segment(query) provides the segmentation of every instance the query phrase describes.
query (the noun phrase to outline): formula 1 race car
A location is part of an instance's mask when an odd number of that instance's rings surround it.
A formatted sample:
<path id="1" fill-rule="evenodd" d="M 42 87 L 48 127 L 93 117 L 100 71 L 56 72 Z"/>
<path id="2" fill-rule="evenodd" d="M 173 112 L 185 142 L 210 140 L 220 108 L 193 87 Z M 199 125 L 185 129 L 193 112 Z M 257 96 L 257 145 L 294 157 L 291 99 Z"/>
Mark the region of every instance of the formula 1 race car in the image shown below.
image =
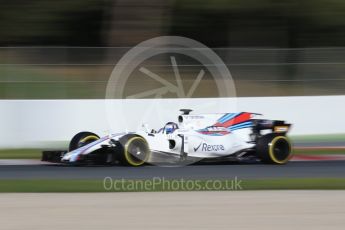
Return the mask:
<path id="1" fill-rule="evenodd" d="M 291 157 L 291 145 L 289 139 L 285 136 L 289 130 L 291 125 L 284 121 L 276 120 L 258 119 L 259 114 L 246 112 L 234 113 L 212 114 L 190 114 L 192 110 L 188 109 L 182 109 L 182 114 L 177 117 L 177 122 L 168 122 L 161 129 L 148 131 L 148 129 L 136 132 L 111 134 L 101 138 L 96 134 L 89 132 L 81 132 L 75 135 L 70 142 L 68 151 L 44 151 L 42 157 L 42 161 L 58 162 L 74 164 L 111 164 L 118 163 L 129 166 L 140 166 L 150 162 L 151 157 L 156 154 L 175 157 L 180 163 L 189 159 L 195 159 L 224 161 L 231 158 L 240 159 L 253 158 L 264 163 L 275 164 L 284 164 L 288 162 Z"/>

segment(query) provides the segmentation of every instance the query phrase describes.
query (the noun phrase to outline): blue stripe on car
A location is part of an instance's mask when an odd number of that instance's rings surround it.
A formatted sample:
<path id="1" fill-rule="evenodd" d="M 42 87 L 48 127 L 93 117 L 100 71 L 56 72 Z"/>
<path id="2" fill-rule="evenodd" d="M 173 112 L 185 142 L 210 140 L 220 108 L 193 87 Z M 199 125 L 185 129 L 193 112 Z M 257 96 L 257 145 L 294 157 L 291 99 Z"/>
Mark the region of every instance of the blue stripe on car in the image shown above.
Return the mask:
<path id="1" fill-rule="evenodd" d="M 229 113 L 225 115 L 217 121 L 221 122 L 219 123 L 223 123 L 233 118 L 239 114 L 240 113 Z"/>

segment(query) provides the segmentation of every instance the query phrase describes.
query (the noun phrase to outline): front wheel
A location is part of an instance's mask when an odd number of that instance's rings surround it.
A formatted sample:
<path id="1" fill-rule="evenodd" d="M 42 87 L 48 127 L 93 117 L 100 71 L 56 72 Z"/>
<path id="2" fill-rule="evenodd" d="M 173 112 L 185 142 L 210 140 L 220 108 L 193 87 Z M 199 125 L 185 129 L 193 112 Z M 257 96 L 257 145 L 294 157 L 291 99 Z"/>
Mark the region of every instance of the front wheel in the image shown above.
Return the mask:
<path id="1" fill-rule="evenodd" d="M 259 139 L 256 146 L 256 150 L 257 154 L 261 161 L 265 163 L 276 164 L 286 164 L 289 160 L 291 158 L 292 154 L 291 150 L 292 150 L 290 141 L 289 140 L 286 136 L 280 135 L 274 133 L 270 133 L 259 138 Z"/>
<path id="2" fill-rule="evenodd" d="M 124 136 L 120 140 L 120 141 L 122 148 L 120 152 L 120 160 L 121 164 L 128 166 L 141 166 L 147 162 L 149 160 L 151 152 L 150 151 L 149 146 L 147 142 L 143 137 L 136 135 L 130 135 L 132 134 Z"/>
<path id="3" fill-rule="evenodd" d="M 90 143 L 99 139 L 101 138 L 97 135 L 91 132 L 80 132 L 74 136 L 70 142 L 69 149 L 69 151 L 72 151 L 76 149 L 86 145 Z"/>

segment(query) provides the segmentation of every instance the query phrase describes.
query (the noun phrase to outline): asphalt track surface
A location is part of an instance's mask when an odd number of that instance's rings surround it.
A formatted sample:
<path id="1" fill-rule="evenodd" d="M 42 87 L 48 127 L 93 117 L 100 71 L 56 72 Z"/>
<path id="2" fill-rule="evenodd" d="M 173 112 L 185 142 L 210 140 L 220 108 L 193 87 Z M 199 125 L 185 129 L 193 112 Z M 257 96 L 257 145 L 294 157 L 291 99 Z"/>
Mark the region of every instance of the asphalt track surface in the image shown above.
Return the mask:
<path id="1" fill-rule="evenodd" d="M 287 230 L 295 229 L 330 230 L 343 230 L 345 225 L 345 200 L 344 191 L 291 191 L 284 191 L 198 192 L 175 192 L 115 193 L 57 193 L 13 193 L 1 194 L 0 203 L 1 229 L 22 230 L 53 230 L 68 229 L 79 230 L 96 229 L 111 230 L 115 229 L 166 230 L 185 230 L 196 229 L 200 230 L 219 229 L 223 230 L 234 229 L 243 230 L 247 229 L 266 230 L 272 229 Z"/>
<path id="2" fill-rule="evenodd" d="M 106 177 L 110 177 L 114 179 L 150 179 L 157 177 L 167 179 L 227 179 L 237 177 L 241 179 L 263 179 L 286 178 L 345 178 L 345 161 L 303 161 L 301 162 L 290 162 L 285 165 L 269 165 L 254 163 L 236 163 L 206 164 L 192 165 L 181 167 L 170 167 L 148 166 L 139 167 L 135 168 L 131 167 L 115 166 L 88 166 L 84 167 L 57 165 L 4 165 L 0 166 L 0 179 L 103 179 Z"/>
<path id="3" fill-rule="evenodd" d="M 171 167 L 145 166 L 136 168 L 119 166 L 85 166 L 81 167 L 56 164 L 42 164 L 42 162 L 37 162 L 37 164 L 30 162 L 26 165 L 0 165 L 0 179 L 103 179 L 106 177 L 110 177 L 114 179 L 150 179 L 157 177 L 168 179 L 227 179 L 237 177 L 241 179 L 264 179 L 287 178 L 345 178 L 345 160 L 337 160 L 335 161 L 292 161 L 285 165 L 268 165 L 257 163 L 241 163 L 235 162 L 202 164 L 179 167 L 169 166 Z M 345 146 L 345 142 L 301 143 L 296 142 L 293 146 L 298 147 L 320 147 Z"/>

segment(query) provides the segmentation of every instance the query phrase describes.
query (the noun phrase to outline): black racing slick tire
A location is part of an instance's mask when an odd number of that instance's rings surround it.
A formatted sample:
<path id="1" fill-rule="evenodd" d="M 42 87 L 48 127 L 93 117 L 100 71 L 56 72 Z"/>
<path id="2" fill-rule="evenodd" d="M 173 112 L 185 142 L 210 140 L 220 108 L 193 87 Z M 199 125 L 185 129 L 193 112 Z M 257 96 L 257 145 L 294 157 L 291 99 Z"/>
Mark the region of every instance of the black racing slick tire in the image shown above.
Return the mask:
<path id="1" fill-rule="evenodd" d="M 151 154 L 148 143 L 147 142 L 144 138 L 138 135 L 137 135 L 130 134 L 123 136 L 119 141 L 121 145 L 120 156 L 119 160 L 122 165 L 136 167 L 141 166 L 148 162 L 149 159 Z"/>
<path id="2" fill-rule="evenodd" d="M 99 139 L 100 139 L 100 137 L 94 133 L 90 132 L 83 131 L 85 132 L 80 132 L 74 136 L 70 142 L 69 147 L 69 151 L 72 151 L 76 149 L 86 145 Z"/>
<path id="3" fill-rule="evenodd" d="M 286 136 L 277 134 L 275 133 L 270 133 L 259 138 L 256 145 L 256 151 L 259 158 L 263 163 L 274 164 L 283 165 L 281 164 L 286 164 L 290 159 L 292 155 L 292 151 L 291 144 L 289 140 Z"/>

